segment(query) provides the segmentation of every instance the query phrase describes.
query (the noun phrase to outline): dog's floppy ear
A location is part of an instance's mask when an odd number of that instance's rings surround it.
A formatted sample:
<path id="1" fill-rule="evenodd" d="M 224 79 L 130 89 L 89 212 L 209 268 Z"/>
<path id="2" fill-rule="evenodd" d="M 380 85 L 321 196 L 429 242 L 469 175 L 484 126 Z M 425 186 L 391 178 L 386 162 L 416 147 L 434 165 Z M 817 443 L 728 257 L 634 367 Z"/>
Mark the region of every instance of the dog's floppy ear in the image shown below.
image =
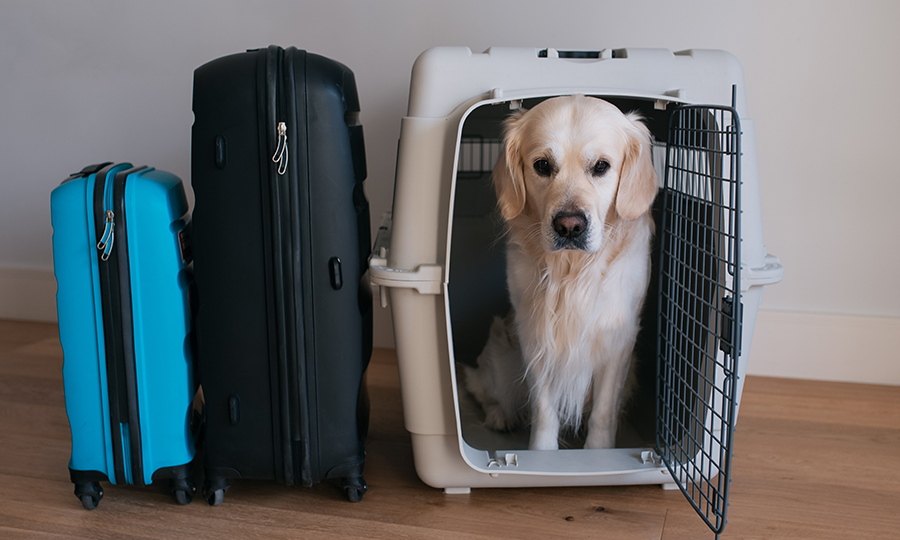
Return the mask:
<path id="1" fill-rule="evenodd" d="M 521 148 L 522 117 L 525 111 L 521 110 L 509 118 L 504 123 L 504 148 L 493 170 L 493 180 L 499 208 L 504 219 L 508 221 L 513 219 L 523 212 L 526 202 L 526 195 L 524 173 L 524 165 L 522 161 L 520 152 Z"/>
<path id="2" fill-rule="evenodd" d="M 627 117 L 631 124 L 627 130 L 627 142 L 624 162 L 620 175 L 616 204 L 616 210 L 623 219 L 630 220 L 638 218 L 650 209 L 658 189 L 658 179 L 652 164 L 651 156 L 650 133 L 640 116 L 634 113 L 628 113 Z"/>

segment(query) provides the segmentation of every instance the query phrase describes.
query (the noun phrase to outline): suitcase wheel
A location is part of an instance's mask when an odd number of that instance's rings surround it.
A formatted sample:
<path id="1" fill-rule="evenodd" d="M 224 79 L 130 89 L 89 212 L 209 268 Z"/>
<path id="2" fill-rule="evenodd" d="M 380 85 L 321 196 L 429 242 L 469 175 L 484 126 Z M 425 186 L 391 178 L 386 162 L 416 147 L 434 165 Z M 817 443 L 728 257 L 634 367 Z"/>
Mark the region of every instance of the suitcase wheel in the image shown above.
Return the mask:
<path id="1" fill-rule="evenodd" d="M 98 482 L 91 482 L 89 483 L 81 483 L 75 485 L 75 495 L 81 500 L 83 507 L 87 510 L 95 510 L 103 496 L 103 492 Z"/>
<path id="2" fill-rule="evenodd" d="M 223 502 L 225 492 L 229 486 L 227 479 L 220 479 L 210 480 L 208 477 L 204 482 L 202 493 L 204 498 L 210 506 L 218 506 Z"/>
<path id="3" fill-rule="evenodd" d="M 82 495 L 81 499 L 83 507 L 87 510 L 92 510 L 96 509 L 99 503 L 99 499 L 97 499 L 89 495 Z"/>
<path id="4" fill-rule="evenodd" d="M 172 492 L 177 503 L 181 505 L 186 505 L 190 503 L 196 490 L 192 482 L 186 478 L 172 479 Z"/>
<path id="5" fill-rule="evenodd" d="M 205 495 L 205 499 L 210 506 L 218 506 L 223 502 L 225 490 L 223 489 L 209 490 Z"/>
<path id="6" fill-rule="evenodd" d="M 185 505 L 189 504 L 192 500 L 192 494 L 186 491 L 182 490 L 177 490 L 174 494 L 177 503 L 181 505 Z"/>
<path id="7" fill-rule="evenodd" d="M 367 485 L 363 477 L 350 477 L 341 479 L 341 486 L 347 498 L 351 502 L 360 502 L 367 489 Z"/>

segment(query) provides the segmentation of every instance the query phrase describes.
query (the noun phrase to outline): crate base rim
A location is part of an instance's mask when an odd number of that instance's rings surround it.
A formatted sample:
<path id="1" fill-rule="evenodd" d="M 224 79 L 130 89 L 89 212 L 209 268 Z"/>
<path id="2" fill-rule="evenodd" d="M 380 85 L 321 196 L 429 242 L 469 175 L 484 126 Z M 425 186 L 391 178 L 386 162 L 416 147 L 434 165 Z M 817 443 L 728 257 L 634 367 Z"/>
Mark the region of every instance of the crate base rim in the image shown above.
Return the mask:
<path id="1" fill-rule="evenodd" d="M 411 437 L 416 471 L 422 481 L 434 488 L 472 488 L 505 487 L 510 488 L 533 487 L 655 485 L 669 484 L 674 480 L 663 464 L 642 463 L 640 456 L 647 448 L 621 448 L 605 450 L 583 450 L 579 449 L 554 451 L 558 456 L 560 452 L 572 452 L 589 453 L 595 456 L 605 453 L 621 459 L 626 455 L 633 457 L 634 465 L 621 468 L 608 468 L 604 470 L 572 470 L 565 472 L 504 468 L 498 465 L 496 470 L 475 468 L 463 458 L 456 435 L 428 435 L 411 433 Z M 515 452 L 526 457 L 528 453 L 537 451 L 520 450 Z M 471 450 L 487 456 L 488 451 Z"/>

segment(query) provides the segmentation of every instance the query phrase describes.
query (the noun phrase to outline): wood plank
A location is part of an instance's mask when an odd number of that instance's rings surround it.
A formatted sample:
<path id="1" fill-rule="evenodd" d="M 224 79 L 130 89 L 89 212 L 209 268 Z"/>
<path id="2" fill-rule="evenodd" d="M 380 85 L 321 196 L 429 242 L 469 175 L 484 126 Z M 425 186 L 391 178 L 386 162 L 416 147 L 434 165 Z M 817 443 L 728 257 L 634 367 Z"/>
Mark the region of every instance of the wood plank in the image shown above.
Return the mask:
<path id="1" fill-rule="evenodd" d="M 0 526 L 0 538 L 7 540 L 30 539 L 73 539 L 86 538 L 82 537 L 72 536 L 71 534 L 65 533 L 56 534 L 23 529 L 4 526 Z"/>
<path id="2" fill-rule="evenodd" d="M 20 346 L 29 344 L 58 335 L 58 326 L 53 323 L 47 323 L 19 321 L 4 319 L 0 319 L 0 352 L 6 352 Z"/>
<path id="3" fill-rule="evenodd" d="M 70 441 L 70 434 L 68 421 L 64 407 L 60 407 L 59 403 L 44 403 L 40 404 L 5 401 L 0 399 L 2 410 L 0 417 L 0 436 L 33 436 L 61 440 L 66 442 Z"/>
<path id="4" fill-rule="evenodd" d="M 898 387 L 860 384 L 776 379 L 750 376 L 745 384 L 745 391 L 740 405 L 739 422 L 746 416 L 769 418 L 783 417 L 788 411 L 791 418 L 829 424 L 886 428 L 892 430 L 900 429 L 900 393 Z"/>
<path id="5" fill-rule="evenodd" d="M 13 351 L 3 354 L 4 359 L 0 364 L 0 377 L 4 378 L 9 375 L 15 375 L 46 378 L 57 383 L 61 382 L 63 363 L 61 349 L 51 355 L 39 354 L 31 354 L 26 347 L 20 347 Z"/>

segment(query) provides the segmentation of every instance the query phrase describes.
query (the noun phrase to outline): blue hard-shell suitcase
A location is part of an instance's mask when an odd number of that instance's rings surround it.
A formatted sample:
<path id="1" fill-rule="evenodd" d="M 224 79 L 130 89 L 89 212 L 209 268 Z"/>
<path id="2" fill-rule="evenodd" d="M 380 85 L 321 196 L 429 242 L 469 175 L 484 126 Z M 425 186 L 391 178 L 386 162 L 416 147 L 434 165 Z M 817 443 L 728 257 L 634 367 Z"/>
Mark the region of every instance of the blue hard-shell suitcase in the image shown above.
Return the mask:
<path id="1" fill-rule="evenodd" d="M 190 480 L 190 465 L 195 452 L 192 430 L 193 402 L 196 392 L 192 347 L 189 219 L 184 190 L 180 178 L 157 169 L 120 164 L 104 163 L 87 167 L 72 175 L 51 193 L 54 266 L 58 286 L 57 299 L 60 338 L 64 355 L 63 371 L 66 405 L 72 436 L 72 452 L 69 467 L 76 495 L 87 509 L 95 508 L 103 494 L 99 483 L 148 485 L 157 480 L 169 479 L 177 502 L 186 505 L 195 491 Z"/>

